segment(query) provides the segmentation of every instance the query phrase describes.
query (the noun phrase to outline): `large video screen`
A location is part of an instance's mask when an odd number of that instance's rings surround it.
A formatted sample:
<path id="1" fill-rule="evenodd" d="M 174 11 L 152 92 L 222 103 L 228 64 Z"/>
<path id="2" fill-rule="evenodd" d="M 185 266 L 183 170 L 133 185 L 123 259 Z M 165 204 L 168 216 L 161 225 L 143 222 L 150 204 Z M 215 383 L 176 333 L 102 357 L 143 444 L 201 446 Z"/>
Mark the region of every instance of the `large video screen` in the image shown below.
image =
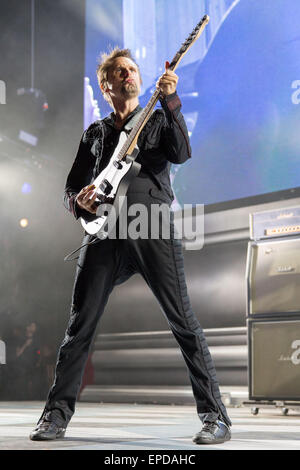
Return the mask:
<path id="1" fill-rule="evenodd" d="M 192 146 L 192 158 L 182 165 L 172 165 L 171 174 L 175 195 L 174 208 L 179 208 L 186 203 L 212 205 L 300 187 L 300 2 L 293 0 L 112 0 L 86 0 L 86 54 L 85 87 L 85 128 L 95 119 L 104 117 L 112 111 L 102 97 L 99 89 L 95 72 L 99 55 L 114 46 L 130 48 L 141 70 L 143 82 L 140 104 L 144 107 L 154 91 L 157 78 L 162 74 L 166 60 L 170 61 L 191 31 L 206 13 L 210 16 L 210 21 L 203 34 L 183 58 L 176 71 L 179 77 L 178 92 L 182 102 L 182 111 L 186 121 Z"/>

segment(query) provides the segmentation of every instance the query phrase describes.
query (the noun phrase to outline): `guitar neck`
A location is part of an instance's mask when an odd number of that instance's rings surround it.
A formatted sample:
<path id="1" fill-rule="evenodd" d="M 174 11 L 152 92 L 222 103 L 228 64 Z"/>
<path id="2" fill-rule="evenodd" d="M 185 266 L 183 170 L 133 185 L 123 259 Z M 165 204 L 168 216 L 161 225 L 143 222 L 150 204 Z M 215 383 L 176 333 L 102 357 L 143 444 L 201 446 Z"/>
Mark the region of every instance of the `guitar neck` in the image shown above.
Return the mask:
<path id="1" fill-rule="evenodd" d="M 125 159 L 126 155 L 131 155 L 135 147 L 140 133 L 150 117 L 155 106 L 161 95 L 161 91 L 158 89 L 156 89 L 146 106 L 143 110 L 138 120 L 134 126 L 131 131 L 118 156 L 119 160 Z M 169 70 L 175 71 L 179 63 L 183 57 L 192 45 L 199 37 L 202 32 L 209 21 L 208 15 L 205 15 L 183 44 L 170 63 Z"/>
<path id="2" fill-rule="evenodd" d="M 160 90 L 156 90 L 153 94 L 146 106 L 143 110 L 138 120 L 135 124 L 131 131 L 118 156 L 119 161 L 120 160 L 124 159 L 126 155 L 131 155 L 134 149 L 137 142 L 138 137 L 140 133 L 150 117 L 155 106 L 160 96 Z"/>
<path id="3" fill-rule="evenodd" d="M 146 106 L 143 110 L 138 120 L 132 129 L 129 135 L 127 140 L 121 150 L 118 157 L 121 161 L 126 155 L 131 155 L 135 147 L 138 138 L 140 133 L 150 117 L 155 106 L 161 95 L 161 92 L 158 88 L 153 94 Z M 182 56 L 178 57 L 178 52 L 171 61 L 169 69 L 174 71 L 178 64 Z"/>

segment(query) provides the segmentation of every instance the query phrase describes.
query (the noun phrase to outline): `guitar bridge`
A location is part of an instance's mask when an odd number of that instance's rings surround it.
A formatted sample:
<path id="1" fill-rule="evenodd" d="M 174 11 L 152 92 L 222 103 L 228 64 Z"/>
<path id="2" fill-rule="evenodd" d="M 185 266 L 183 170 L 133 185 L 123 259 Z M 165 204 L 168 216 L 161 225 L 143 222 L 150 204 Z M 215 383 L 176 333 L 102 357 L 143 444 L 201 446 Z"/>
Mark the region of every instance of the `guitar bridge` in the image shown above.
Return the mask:
<path id="1" fill-rule="evenodd" d="M 99 206 L 102 204 L 110 204 L 112 205 L 114 201 L 114 197 L 110 197 L 102 194 L 98 194 L 96 199 L 95 202 L 96 205 Z"/>

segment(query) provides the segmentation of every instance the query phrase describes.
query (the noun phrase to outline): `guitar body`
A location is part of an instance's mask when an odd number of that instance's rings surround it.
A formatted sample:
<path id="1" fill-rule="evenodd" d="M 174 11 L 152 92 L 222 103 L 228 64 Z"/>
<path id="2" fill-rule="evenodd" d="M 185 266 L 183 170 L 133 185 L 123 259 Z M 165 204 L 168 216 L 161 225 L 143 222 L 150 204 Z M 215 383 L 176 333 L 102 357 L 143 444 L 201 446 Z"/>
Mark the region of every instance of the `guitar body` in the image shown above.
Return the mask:
<path id="1" fill-rule="evenodd" d="M 97 177 L 93 183 L 95 185 L 97 193 L 96 203 L 99 202 L 99 207 L 96 214 L 98 217 L 93 221 L 87 222 L 81 217 L 81 223 L 86 232 L 92 235 L 97 235 L 101 239 L 107 238 L 110 232 L 107 229 L 111 231 L 115 224 L 115 215 L 119 215 L 123 205 L 128 188 L 133 178 L 137 176 L 141 167 L 135 160 L 139 151 L 137 147 L 133 150 L 132 154 L 121 161 L 118 160 L 117 157 L 127 138 L 126 132 L 121 132 L 118 144 L 107 166 Z"/>

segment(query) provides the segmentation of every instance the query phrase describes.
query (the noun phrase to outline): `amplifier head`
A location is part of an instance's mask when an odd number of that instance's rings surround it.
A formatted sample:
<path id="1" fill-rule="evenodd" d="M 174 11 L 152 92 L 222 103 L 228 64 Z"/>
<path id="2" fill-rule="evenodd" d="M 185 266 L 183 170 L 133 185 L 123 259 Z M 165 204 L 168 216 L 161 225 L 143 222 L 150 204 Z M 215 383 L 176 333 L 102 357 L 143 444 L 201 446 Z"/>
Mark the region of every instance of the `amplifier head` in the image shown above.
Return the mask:
<path id="1" fill-rule="evenodd" d="M 300 235 L 300 206 L 295 206 L 295 207 L 275 209 L 253 213 L 249 215 L 250 231 L 250 239 L 257 240 L 268 238 L 284 237 L 294 235 Z"/>

